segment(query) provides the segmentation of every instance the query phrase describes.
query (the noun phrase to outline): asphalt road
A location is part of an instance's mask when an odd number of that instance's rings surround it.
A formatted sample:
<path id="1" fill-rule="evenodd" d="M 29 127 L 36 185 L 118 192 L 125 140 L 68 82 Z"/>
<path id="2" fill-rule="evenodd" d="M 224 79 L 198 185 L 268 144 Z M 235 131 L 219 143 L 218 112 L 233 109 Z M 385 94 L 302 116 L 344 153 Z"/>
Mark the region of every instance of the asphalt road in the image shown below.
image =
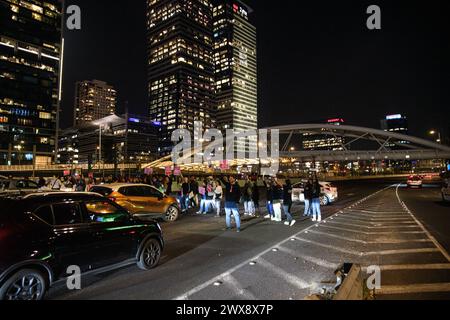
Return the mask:
<path id="1" fill-rule="evenodd" d="M 404 276 L 407 281 L 411 281 L 408 271 L 395 269 L 392 265 L 401 265 L 403 269 L 408 265 L 423 264 L 438 268 L 435 281 L 443 284 L 443 288 L 447 289 L 448 262 L 435 245 L 400 204 L 394 188 L 381 192 L 355 207 L 347 209 L 349 205 L 397 182 L 392 179 L 337 183 L 341 200 L 323 210 L 323 216 L 330 218 L 318 226 L 309 220 L 302 220 L 300 216 L 303 210 L 303 206 L 294 206 L 294 212 L 298 222 L 293 228 L 257 218 L 243 222 L 243 232 L 224 231 L 224 219 L 207 216 L 187 215 L 175 223 L 162 225 L 167 246 L 160 265 L 157 269 L 148 272 L 140 271 L 135 265 L 82 277 L 83 289 L 79 291 L 68 291 L 62 283 L 54 287 L 49 294 L 49 299 L 177 299 L 302 299 L 320 289 L 324 281 L 331 280 L 336 267 L 343 262 L 358 262 L 364 265 L 377 264 L 388 266 L 384 280 L 391 292 L 385 291 L 379 297 L 385 299 L 396 297 L 393 290 L 405 284 L 396 280 Z M 436 189 L 426 189 L 420 190 L 400 190 L 399 194 L 402 199 L 439 241 L 447 246 L 449 240 L 443 219 L 450 209 L 435 201 Z M 422 269 L 423 284 L 428 284 L 428 269 Z M 435 289 L 426 298 L 431 295 L 446 296 Z M 427 216 L 431 205 L 436 208 L 433 215 Z"/>

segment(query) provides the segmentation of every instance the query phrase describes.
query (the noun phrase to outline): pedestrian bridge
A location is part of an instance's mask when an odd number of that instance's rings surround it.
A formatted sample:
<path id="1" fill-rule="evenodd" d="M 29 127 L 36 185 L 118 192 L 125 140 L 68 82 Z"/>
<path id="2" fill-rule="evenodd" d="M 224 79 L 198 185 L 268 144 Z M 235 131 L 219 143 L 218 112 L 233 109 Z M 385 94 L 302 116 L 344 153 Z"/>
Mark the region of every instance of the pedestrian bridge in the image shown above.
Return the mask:
<path id="1" fill-rule="evenodd" d="M 376 129 L 355 126 L 324 124 L 298 124 L 294 125 L 281 126 L 266 128 L 268 130 L 278 130 L 280 134 L 280 145 L 279 158 L 274 159 L 270 157 L 262 159 L 236 159 L 228 165 L 259 165 L 277 161 L 282 162 L 344 161 L 373 160 L 421 160 L 450 159 L 450 147 L 420 138 Z M 339 145 L 335 146 L 335 150 L 299 150 L 295 148 L 291 149 L 291 145 L 297 145 L 304 135 L 334 137 L 335 141 L 339 141 Z M 167 156 L 151 163 L 145 165 L 142 167 L 163 168 L 174 165 L 171 156 Z M 209 163 L 193 163 L 181 166 L 184 169 L 200 170 L 206 165 L 220 165 Z M 192 158 L 195 154 L 202 152 L 202 148 L 194 149 L 183 155 L 183 159 Z M 232 137 L 226 139 L 225 144 L 229 141 Z"/>

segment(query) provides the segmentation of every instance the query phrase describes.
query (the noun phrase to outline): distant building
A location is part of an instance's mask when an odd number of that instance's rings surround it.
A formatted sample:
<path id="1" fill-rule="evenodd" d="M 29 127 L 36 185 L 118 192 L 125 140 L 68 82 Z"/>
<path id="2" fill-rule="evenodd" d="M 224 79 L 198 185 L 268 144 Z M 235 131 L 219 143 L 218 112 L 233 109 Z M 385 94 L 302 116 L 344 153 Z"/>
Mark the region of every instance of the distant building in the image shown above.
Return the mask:
<path id="1" fill-rule="evenodd" d="M 176 129 L 186 129 L 192 132 L 194 128 L 194 121 L 201 121 L 205 128 L 211 128 L 215 126 L 214 121 L 214 72 L 212 18 L 212 6 L 210 0 L 156 0 L 148 1 L 147 12 L 148 56 L 148 76 L 149 110 L 150 118 L 164 125 L 161 134 L 161 144 L 169 147 L 161 153 L 171 153 L 171 134 Z"/>
<path id="2" fill-rule="evenodd" d="M 110 85 L 105 82 L 97 80 L 90 81 L 81 81 L 76 83 L 74 118 L 74 126 L 80 125 L 84 123 L 100 119 L 115 113 L 116 109 L 116 90 Z"/>
<path id="3" fill-rule="evenodd" d="M 345 145 L 346 141 L 345 137 L 340 136 L 336 136 L 328 134 L 304 133 L 303 138 L 302 144 L 303 150 L 325 150 L 340 151 L 344 150 L 343 145 Z M 344 119 L 340 118 L 333 119 L 329 119 L 325 121 L 320 121 L 320 123 L 330 124 L 339 126 L 345 123 Z"/>
<path id="4" fill-rule="evenodd" d="M 385 119 L 381 120 L 381 129 L 387 132 L 397 133 L 400 134 L 408 135 L 408 121 L 406 116 L 399 114 L 395 114 L 391 115 L 387 115 Z M 385 146 L 392 148 L 401 148 L 400 144 L 408 144 L 408 142 L 403 140 L 398 141 L 394 141 L 391 143 L 389 143 Z"/>
<path id="5" fill-rule="evenodd" d="M 110 116 L 75 127 L 69 128 L 62 132 L 60 141 L 59 158 L 59 162 L 65 164 L 94 164 L 100 161 L 107 163 L 147 163 L 158 158 L 159 153 L 158 138 L 160 132 L 162 128 L 160 124 L 152 121 L 146 117 L 130 115 L 110 115 Z M 101 148 L 99 147 L 101 139 Z"/>
<path id="6" fill-rule="evenodd" d="M 222 130 L 227 129 L 233 129 L 239 132 L 243 132 L 247 130 L 256 130 L 258 126 L 257 93 L 257 40 L 256 28 L 249 20 L 249 15 L 253 10 L 240 1 L 228 0 L 213 0 L 214 61 L 215 65 L 215 86 L 217 110 L 217 127 Z M 238 142 L 236 150 L 245 148 L 244 142 Z"/>
<path id="7" fill-rule="evenodd" d="M 51 163 L 54 156 L 57 123 L 58 103 L 60 97 L 59 84 L 61 45 L 61 1 L 55 0 L 11 1 L 0 0 L 0 165 L 30 164 L 45 165 Z"/>

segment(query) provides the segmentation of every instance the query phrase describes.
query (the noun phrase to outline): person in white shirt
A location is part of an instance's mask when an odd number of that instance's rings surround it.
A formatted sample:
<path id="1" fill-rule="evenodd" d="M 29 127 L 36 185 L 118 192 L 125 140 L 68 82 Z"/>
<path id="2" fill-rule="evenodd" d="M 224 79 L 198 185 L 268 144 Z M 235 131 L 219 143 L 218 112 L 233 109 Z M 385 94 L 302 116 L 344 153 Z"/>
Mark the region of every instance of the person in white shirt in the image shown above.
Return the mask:
<path id="1" fill-rule="evenodd" d="M 221 204 L 223 196 L 223 190 L 220 182 L 215 182 L 213 183 L 214 191 L 214 200 L 217 216 L 218 217 L 220 217 L 221 209 Z"/>

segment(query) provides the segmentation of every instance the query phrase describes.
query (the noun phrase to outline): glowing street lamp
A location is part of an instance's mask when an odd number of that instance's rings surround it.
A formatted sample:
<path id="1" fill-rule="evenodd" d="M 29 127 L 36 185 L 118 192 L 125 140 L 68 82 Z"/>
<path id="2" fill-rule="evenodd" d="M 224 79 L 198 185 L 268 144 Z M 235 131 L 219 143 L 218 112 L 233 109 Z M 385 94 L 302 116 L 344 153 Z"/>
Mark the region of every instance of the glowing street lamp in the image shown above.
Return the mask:
<path id="1" fill-rule="evenodd" d="M 441 134 L 440 132 L 435 130 L 431 130 L 430 132 L 429 130 L 429 135 L 436 136 L 437 134 L 437 138 L 436 142 L 438 143 L 442 143 Z"/>

